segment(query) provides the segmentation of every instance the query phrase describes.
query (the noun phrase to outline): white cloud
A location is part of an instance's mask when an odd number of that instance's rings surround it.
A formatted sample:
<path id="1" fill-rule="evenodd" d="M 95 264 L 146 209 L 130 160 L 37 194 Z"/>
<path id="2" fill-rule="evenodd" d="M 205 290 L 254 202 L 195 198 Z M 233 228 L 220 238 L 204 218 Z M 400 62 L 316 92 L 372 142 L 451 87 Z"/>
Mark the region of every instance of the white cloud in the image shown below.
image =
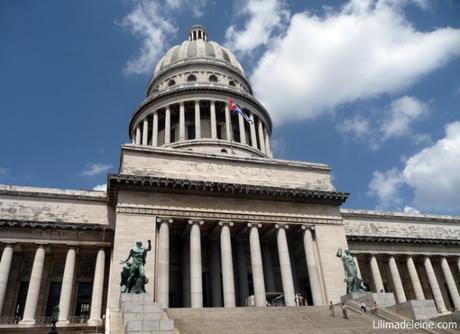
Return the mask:
<path id="1" fill-rule="evenodd" d="M 92 163 L 87 165 L 85 169 L 81 172 L 81 175 L 91 177 L 104 173 L 108 172 L 113 166 L 112 164 L 96 163 Z"/>
<path id="2" fill-rule="evenodd" d="M 158 2 L 143 0 L 136 3 L 133 10 L 121 20 L 120 25 L 127 28 L 135 36 L 143 40 L 141 48 L 138 50 L 137 55 L 127 62 L 125 69 L 125 74 L 143 74 L 152 72 L 155 64 L 164 53 L 166 49 L 167 44 L 166 40 L 175 33 L 177 29 L 163 12 L 163 8 Z"/>
<path id="3" fill-rule="evenodd" d="M 369 135 L 371 127 L 369 120 L 366 119 L 360 116 L 356 116 L 350 119 L 345 119 L 337 125 L 337 129 L 344 134 L 351 134 L 355 138 L 359 139 L 363 139 Z"/>
<path id="4" fill-rule="evenodd" d="M 460 209 L 460 174 L 459 170 L 460 162 L 460 122 L 454 122 L 446 125 L 446 135 L 431 146 L 427 147 L 409 158 L 402 173 L 405 181 L 414 191 L 414 198 L 413 202 L 419 207 L 426 207 L 437 210 L 442 210 L 451 211 Z"/>
<path id="5" fill-rule="evenodd" d="M 386 114 L 381 126 L 382 138 L 383 141 L 389 139 L 389 138 L 406 136 L 411 134 L 411 124 L 427 115 L 428 111 L 425 104 L 413 97 L 405 96 L 392 102 L 391 107 Z"/>
<path id="6" fill-rule="evenodd" d="M 369 188 L 368 195 L 377 197 L 378 201 L 378 206 L 376 208 L 387 209 L 400 204 L 402 200 L 399 194 L 400 189 L 404 183 L 400 173 L 396 168 L 390 170 L 385 172 L 376 171 L 373 173 L 373 177 L 368 187 Z"/>
<path id="7" fill-rule="evenodd" d="M 416 153 L 407 160 L 404 167 L 401 171 L 395 168 L 383 173 L 379 171 L 374 172 L 373 177 L 369 185 L 369 195 L 377 197 L 379 202 L 378 207 L 390 207 L 401 203 L 400 189 L 404 184 L 413 190 L 413 198 L 412 203 L 419 208 L 426 210 L 436 210 L 448 212 L 456 211 L 460 209 L 460 177 L 459 169 L 460 163 L 460 123 L 459 121 L 447 124 L 445 137 Z"/>
<path id="8" fill-rule="evenodd" d="M 247 16 L 248 20 L 242 30 L 238 30 L 235 25 L 231 25 L 227 30 L 225 35 L 226 39 L 226 45 L 233 50 L 242 54 L 247 54 L 259 46 L 266 44 L 273 32 L 277 29 L 283 28 L 289 18 L 289 12 L 282 0 L 247 0 L 244 6 L 240 8 L 239 16 Z"/>
<path id="9" fill-rule="evenodd" d="M 107 191 L 107 184 L 105 183 L 106 184 L 95 185 L 97 186 L 93 187 L 93 190 L 96 191 L 105 191 L 103 192 Z"/>
<path id="10" fill-rule="evenodd" d="M 413 207 L 409 206 L 405 206 L 403 209 L 404 214 L 405 213 L 412 214 L 419 214 L 420 212 L 419 210 Z"/>
<path id="11" fill-rule="evenodd" d="M 408 1 L 370 0 L 352 0 L 339 10 L 329 10 L 325 16 L 319 17 L 307 12 L 294 14 L 285 33 L 269 40 L 268 48 L 257 64 L 251 76 L 255 92 L 271 113 L 275 121 L 279 123 L 301 119 L 311 119 L 327 112 L 331 112 L 339 105 L 382 94 L 398 92 L 406 88 L 418 80 L 424 75 L 442 66 L 453 57 L 460 54 L 460 29 L 440 28 L 429 31 L 418 31 L 405 16 L 402 6 Z"/>

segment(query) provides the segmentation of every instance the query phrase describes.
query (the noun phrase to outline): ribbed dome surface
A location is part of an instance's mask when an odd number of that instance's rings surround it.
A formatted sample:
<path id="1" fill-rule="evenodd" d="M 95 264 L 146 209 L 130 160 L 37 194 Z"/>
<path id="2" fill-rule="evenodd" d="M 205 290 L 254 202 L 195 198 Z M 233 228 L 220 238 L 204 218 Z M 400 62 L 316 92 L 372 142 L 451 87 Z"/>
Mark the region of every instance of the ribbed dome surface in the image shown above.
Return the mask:
<path id="1" fill-rule="evenodd" d="M 184 41 L 181 45 L 177 45 L 168 50 L 166 54 L 158 63 L 155 68 L 154 74 L 155 74 L 175 64 L 180 62 L 192 60 L 207 59 L 224 63 L 231 66 L 236 67 L 236 69 L 244 74 L 244 70 L 231 51 L 221 46 L 217 43 L 212 41 L 204 41 L 203 39 Z"/>

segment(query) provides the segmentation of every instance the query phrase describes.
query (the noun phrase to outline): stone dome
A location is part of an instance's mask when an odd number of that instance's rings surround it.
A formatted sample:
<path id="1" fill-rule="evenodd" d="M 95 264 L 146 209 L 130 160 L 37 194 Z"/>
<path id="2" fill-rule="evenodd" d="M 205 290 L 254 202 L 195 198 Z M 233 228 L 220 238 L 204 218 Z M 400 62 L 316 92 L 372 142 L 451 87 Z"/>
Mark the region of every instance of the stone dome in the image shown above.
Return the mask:
<path id="1" fill-rule="evenodd" d="M 154 70 L 154 76 L 159 73 L 175 65 L 187 62 L 200 60 L 214 62 L 233 67 L 241 74 L 245 76 L 244 70 L 232 52 L 213 41 L 208 41 L 206 29 L 198 25 L 190 27 L 189 34 L 189 38 L 180 45 L 174 46 L 167 51 L 164 57 L 160 59 Z"/>

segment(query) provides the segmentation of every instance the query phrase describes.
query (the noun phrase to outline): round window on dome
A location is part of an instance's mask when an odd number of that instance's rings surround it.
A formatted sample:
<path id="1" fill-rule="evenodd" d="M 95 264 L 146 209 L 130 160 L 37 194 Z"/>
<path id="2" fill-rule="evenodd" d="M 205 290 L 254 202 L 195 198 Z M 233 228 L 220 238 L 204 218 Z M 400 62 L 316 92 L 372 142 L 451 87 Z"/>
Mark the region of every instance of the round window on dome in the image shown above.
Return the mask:
<path id="1" fill-rule="evenodd" d="M 229 83 L 230 86 L 235 87 L 236 85 L 235 81 L 231 80 Z"/>
<path id="2" fill-rule="evenodd" d="M 170 87 L 175 85 L 176 84 L 175 80 L 171 80 L 168 82 L 168 86 Z"/>
<path id="3" fill-rule="evenodd" d="M 197 77 L 193 74 L 191 74 L 187 77 L 187 81 L 189 82 L 193 82 L 197 81 Z"/>
<path id="4" fill-rule="evenodd" d="M 209 81 L 212 82 L 218 82 L 218 79 L 216 75 L 213 74 L 209 76 Z"/>

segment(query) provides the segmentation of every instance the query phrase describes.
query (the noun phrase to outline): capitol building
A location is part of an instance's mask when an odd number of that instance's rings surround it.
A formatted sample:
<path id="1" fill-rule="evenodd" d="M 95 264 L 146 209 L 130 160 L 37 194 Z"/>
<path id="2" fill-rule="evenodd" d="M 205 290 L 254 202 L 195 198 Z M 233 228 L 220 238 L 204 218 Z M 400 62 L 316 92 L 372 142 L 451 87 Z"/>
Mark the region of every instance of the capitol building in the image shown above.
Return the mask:
<path id="1" fill-rule="evenodd" d="M 207 29 L 197 25 L 190 28 L 186 41 L 169 49 L 154 69 L 143 100 L 130 118 L 128 130 L 130 142 L 122 145 L 118 172 L 107 176 L 107 192 L 0 185 L 0 333 L 48 333 L 55 306 L 59 306 L 57 326 L 59 333 L 227 333 L 301 333 L 303 329 L 278 329 L 258 331 L 258 326 L 271 326 L 273 319 L 294 319 L 333 327 L 324 333 L 354 333 L 347 326 L 370 326 L 371 315 L 361 315 L 350 298 L 350 323 L 343 323 L 338 305 L 336 318 L 329 317 L 327 304 L 340 304 L 346 292 L 343 264 L 336 252 L 349 249 L 363 282 L 370 292 L 363 299 L 378 302 L 383 318 L 401 316 L 401 320 L 450 317 L 460 312 L 460 217 L 344 209 L 340 208 L 349 195 L 345 189 L 335 189 L 331 177 L 331 166 L 319 163 L 275 159 L 271 145 L 273 126 L 270 113 L 255 97 L 248 77 L 232 52 L 209 39 Z M 123 299 L 120 293 L 121 265 L 138 240 L 146 247 L 150 239 L 152 248 L 145 258 L 146 294 Z M 233 111 L 228 100 L 233 100 L 243 113 Z M 262 321 L 246 321 L 247 317 L 256 317 Z M 352 322 L 357 316 L 364 321 Z"/>

